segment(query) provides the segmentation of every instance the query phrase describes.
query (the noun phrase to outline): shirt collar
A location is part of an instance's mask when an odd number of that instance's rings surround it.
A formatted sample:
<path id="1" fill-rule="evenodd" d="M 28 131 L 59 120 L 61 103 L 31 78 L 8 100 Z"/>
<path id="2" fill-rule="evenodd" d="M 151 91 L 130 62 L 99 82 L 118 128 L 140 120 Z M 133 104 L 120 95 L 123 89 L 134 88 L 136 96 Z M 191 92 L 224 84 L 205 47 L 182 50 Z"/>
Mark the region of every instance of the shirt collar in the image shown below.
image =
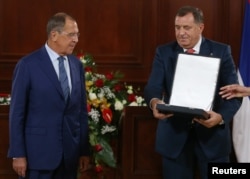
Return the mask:
<path id="1" fill-rule="evenodd" d="M 46 42 L 45 47 L 51 60 L 53 61 L 57 60 L 60 55 L 50 48 Z M 64 56 L 66 60 L 68 59 L 66 58 L 68 57 Z"/>
<path id="2" fill-rule="evenodd" d="M 195 46 L 192 48 L 196 51 L 193 53 L 198 54 L 199 54 L 200 50 L 201 43 L 202 41 L 202 37 L 200 36 L 199 40 Z M 187 49 L 184 49 L 184 51 L 185 53 Z"/>

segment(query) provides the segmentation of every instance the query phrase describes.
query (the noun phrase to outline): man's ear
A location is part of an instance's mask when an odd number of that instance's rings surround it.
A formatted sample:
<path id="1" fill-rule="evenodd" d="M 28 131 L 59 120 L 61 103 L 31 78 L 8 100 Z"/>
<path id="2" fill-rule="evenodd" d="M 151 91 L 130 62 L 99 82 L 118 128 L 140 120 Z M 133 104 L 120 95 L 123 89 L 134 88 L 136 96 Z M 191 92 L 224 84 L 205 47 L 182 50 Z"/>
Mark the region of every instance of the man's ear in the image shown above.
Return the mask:
<path id="1" fill-rule="evenodd" d="M 50 35 L 50 39 L 53 41 L 56 41 L 58 37 L 59 33 L 58 31 L 51 31 Z"/>

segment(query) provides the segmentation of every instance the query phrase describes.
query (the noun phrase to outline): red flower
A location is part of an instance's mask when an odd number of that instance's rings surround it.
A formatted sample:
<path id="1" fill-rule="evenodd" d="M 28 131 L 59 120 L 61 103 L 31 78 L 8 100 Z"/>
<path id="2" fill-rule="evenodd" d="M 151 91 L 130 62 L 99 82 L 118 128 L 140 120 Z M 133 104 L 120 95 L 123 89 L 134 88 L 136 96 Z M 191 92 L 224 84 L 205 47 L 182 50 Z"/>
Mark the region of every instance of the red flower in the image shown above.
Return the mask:
<path id="1" fill-rule="evenodd" d="M 120 92 L 122 89 L 122 85 L 118 84 L 117 83 L 114 87 L 115 92 Z"/>
<path id="2" fill-rule="evenodd" d="M 97 173 L 101 173 L 103 170 L 102 166 L 101 165 L 97 165 L 95 166 L 95 170 Z"/>
<path id="3" fill-rule="evenodd" d="M 109 73 L 108 73 L 105 75 L 106 79 L 111 80 L 115 77 L 114 76 L 111 72 Z"/>
<path id="4" fill-rule="evenodd" d="M 83 58 L 84 58 L 84 54 L 80 52 L 81 53 L 79 53 L 76 55 L 78 59 Z"/>
<path id="5" fill-rule="evenodd" d="M 9 97 L 9 94 L 5 94 L 1 93 L 0 96 L 1 97 Z"/>
<path id="6" fill-rule="evenodd" d="M 87 104 L 87 112 L 89 113 L 91 110 L 91 105 L 89 104 Z"/>
<path id="7" fill-rule="evenodd" d="M 129 94 L 128 99 L 129 103 L 130 102 L 136 101 L 136 96 L 133 94 Z"/>
<path id="8" fill-rule="evenodd" d="M 90 67 L 85 67 L 84 70 L 85 68 L 85 72 L 92 72 L 92 68 Z"/>
<path id="9" fill-rule="evenodd" d="M 109 108 L 104 108 L 106 109 L 102 109 L 102 116 L 106 123 L 110 124 L 112 120 L 112 110 Z"/>
<path id="10" fill-rule="evenodd" d="M 104 86 L 104 83 L 102 79 L 98 79 L 95 81 L 95 85 L 100 88 Z"/>
<path id="11" fill-rule="evenodd" d="M 100 144 L 96 144 L 94 147 L 95 151 L 98 152 L 102 150 L 103 148 Z"/>

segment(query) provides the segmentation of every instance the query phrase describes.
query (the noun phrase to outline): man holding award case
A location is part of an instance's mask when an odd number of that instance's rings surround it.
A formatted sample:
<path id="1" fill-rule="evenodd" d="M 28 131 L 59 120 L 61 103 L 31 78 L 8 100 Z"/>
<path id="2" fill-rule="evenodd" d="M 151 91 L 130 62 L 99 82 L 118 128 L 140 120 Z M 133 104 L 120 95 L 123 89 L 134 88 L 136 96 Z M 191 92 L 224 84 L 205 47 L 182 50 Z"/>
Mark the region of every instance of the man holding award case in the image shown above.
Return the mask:
<path id="1" fill-rule="evenodd" d="M 208 167 L 208 163 L 213 162 L 229 162 L 229 156 L 232 148 L 231 144 L 230 123 L 241 104 L 239 99 L 224 100 L 219 94 L 220 87 L 230 84 L 238 83 L 234 62 L 231 53 L 231 48 L 227 45 L 204 38 L 202 34 L 204 28 L 203 15 L 202 11 L 197 8 L 189 6 L 184 6 L 178 10 L 175 19 L 175 29 L 176 41 L 157 47 L 150 76 L 144 90 L 144 96 L 155 118 L 159 120 L 156 133 L 156 151 L 162 155 L 163 175 L 163 179 L 193 179 L 195 175 L 194 169 L 198 167 L 201 179 L 207 179 Z M 191 48 L 194 54 L 188 54 Z"/>

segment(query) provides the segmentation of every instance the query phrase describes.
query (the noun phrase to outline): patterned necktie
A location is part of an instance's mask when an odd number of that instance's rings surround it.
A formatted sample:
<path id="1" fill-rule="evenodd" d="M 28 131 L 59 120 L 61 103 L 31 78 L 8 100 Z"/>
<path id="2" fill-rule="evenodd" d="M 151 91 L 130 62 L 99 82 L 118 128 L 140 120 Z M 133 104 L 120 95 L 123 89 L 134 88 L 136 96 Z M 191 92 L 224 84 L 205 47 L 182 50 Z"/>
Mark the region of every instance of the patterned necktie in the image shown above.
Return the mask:
<path id="1" fill-rule="evenodd" d="M 192 49 L 188 49 L 187 48 L 186 53 L 192 54 L 196 51 L 195 50 L 191 48 Z"/>
<path id="2" fill-rule="evenodd" d="M 59 80 L 61 84 L 61 88 L 62 88 L 65 100 L 66 101 L 67 101 L 69 94 L 69 87 L 67 75 L 65 68 L 64 63 L 65 58 L 63 56 L 59 56 L 61 57 L 58 57 L 59 63 Z"/>

